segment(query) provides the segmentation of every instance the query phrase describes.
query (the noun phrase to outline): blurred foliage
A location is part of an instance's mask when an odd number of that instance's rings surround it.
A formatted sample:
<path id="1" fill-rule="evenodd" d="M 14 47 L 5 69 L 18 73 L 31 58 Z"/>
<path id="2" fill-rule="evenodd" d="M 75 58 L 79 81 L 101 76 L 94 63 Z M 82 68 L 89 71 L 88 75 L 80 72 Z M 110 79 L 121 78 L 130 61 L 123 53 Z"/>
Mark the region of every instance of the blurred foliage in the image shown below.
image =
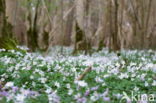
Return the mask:
<path id="1" fill-rule="evenodd" d="M 0 37 L 0 49 L 12 50 L 16 50 L 22 52 L 22 53 L 26 53 L 26 51 L 19 48 L 17 48 L 17 44 L 19 43 L 15 42 L 17 41 L 13 39 L 8 37 Z"/>
<path id="2" fill-rule="evenodd" d="M 7 38 L 2 38 L 1 36 L 0 41 L 0 48 L 7 49 L 7 50 L 16 49 L 16 43 L 13 39 L 9 38 L 5 37 Z"/>

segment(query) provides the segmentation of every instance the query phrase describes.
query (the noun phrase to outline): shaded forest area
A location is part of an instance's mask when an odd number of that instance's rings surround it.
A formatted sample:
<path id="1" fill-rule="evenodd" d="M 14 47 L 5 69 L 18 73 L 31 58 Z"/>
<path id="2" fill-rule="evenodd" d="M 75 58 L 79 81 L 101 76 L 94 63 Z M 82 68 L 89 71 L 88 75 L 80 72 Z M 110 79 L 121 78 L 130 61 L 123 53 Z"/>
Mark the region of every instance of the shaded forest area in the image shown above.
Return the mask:
<path id="1" fill-rule="evenodd" d="M 0 0 L 0 103 L 156 103 L 156 0 Z"/>
<path id="2" fill-rule="evenodd" d="M 72 52 L 76 52 L 78 50 L 84 50 L 89 51 L 93 47 L 97 47 L 100 51 L 103 47 L 107 47 L 114 51 L 119 50 L 124 48 L 133 49 L 156 49 L 156 40 L 155 42 L 156 36 L 156 1 L 154 0 L 92 0 L 0 0 L 0 34 L 1 42 L 14 42 L 14 41 L 10 39 L 15 39 L 18 43 L 18 45 L 26 45 L 33 51 L 38 49 L 46 51 L 51 47 L 55 45 L 68 46 L 74 46 L 75 50 Z"/>

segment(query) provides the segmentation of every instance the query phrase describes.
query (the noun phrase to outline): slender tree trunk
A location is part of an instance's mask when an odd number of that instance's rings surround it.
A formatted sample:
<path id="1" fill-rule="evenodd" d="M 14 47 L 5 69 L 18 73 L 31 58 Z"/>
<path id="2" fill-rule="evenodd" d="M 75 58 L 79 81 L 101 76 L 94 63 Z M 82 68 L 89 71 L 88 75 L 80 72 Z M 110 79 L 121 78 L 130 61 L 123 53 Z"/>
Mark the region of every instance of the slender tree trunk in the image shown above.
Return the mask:
<path id="1" fill-rule="evenodd" d="M 67 19 L 65 29 L 65 36 L 64 45 L 69 46 L 71 43 L 71 37 L 73 28 L 74 18 L 74 11 L 75 11 L 73 7 L 72 8 L 73 4 L 73 1 L 69 1 L 69 4 L 70 8 L 68 8 L 72 10 L 70 12 L 67 16 Z"/>
<path id="2" fill-rule="evenodd" d="M 115 10 L 114 13 L 114 28 L 112 37 L 113 41 L 113 50 L 116 51 L 120 49 L 119 45 L 118 42 L 119 44 L 118 39 L 118 0 L 114 0 L 115 5 L 114 10 Z"/>
<path id="3" fill-rule="evenodd" d="M 108 4 L 109 6 L 109 10 L 108 8 L 109 14 L 109 31 L 110 29 L 109 35 L 110 33 L 109 38 L 109 51 L 111 51 L 112 47 L 112 39 L 113 31 L 112 33 L 113 28 L 112 30 L 113 26 L 111 25 L 113 25 L 112 18 L 112 1 L 110 0 Z"/>
<path id="4" fill-rule="evenodd" d="M 3 30 L 5 17 L 5 0 L 0 0 L 0 37 L 4 36 L 3 35 Z"/>
<path id="5" fill-rule="evenodd" d="M 31 16 L 31 12 L 29 13 L 28 18 L 29 24 L 30 26 L 28 32 L 27 30 L 28 38 L 28 46 L 32 52 L 33 51 L 34 51 L 39 48 L 38 43 L 38 32 L 37 28 L 38 30 L 37 26 L 38 14 L 38 10 L 40 2 L 39 0 L 38 0 L 35 8 L 35 14 L 33 20 L 31 18 L 32 14 Z"/>

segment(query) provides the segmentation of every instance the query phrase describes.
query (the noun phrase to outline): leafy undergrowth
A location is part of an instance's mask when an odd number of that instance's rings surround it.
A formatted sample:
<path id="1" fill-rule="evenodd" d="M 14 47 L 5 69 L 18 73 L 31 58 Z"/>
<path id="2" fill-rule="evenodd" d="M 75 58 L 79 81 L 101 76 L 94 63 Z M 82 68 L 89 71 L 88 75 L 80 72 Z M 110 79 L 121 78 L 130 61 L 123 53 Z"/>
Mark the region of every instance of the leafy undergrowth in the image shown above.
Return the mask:
<path id="1" fill-rule="evenodd" d="M 130 97 L 132 94 L 152 94 L 156 95 L 156 52 L 150 50 L 148 51 L 140 51 L 134 50 L 132 51 L 124 50 L 120 52 L 122 54 L 118 57 L 115 53 L 109 53 L 107 49 L 105 49 L 97 53 L 95 53 L 91 56 L 86 56 L 82 55 L 74 56 L 69 55 L 63 56 L 56 54 L 50 55 L 46 57 L 42 57 L 40 54 L 34 53 L 22 53 L 17 51 L 11 50 L 8 51 L 0 49 L 0 103 L 119 103 L 119 102 L 123 103 L 127 102 L 131 103 L 131 98 L 121 101 L 122 97 L 126 94 Z M 75 80 L 83 73 L 83 71 L 91 65 L 92 69 L 86 76 L 79 81 Z M 139 101 L 139 98 L 136 99 Z"/>

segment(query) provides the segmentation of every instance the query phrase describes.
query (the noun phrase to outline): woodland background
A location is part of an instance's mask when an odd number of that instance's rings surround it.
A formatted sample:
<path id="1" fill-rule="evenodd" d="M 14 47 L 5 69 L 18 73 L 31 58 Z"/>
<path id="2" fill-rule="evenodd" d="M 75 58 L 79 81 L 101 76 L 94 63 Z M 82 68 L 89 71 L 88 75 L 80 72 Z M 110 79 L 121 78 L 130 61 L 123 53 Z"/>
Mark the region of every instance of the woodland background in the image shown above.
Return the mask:
<path id="1" fill-rule="evenodd" d="M 14 39 L 21 45 L 26 45 L 33 51 L 39 49 L 47 51 L 51 47 L 56 45 L 67 46 L 74 46 L 74 53 L 78 50 L 89 50 L 93 47 L 97 47 L 99 51 L 104 47 L 108 47 L 109 49 L 114 51 L 122 49 L 156 49 L 156 0 L 0 0 L 0 34 L 1 42 L 5 40 L 4 38 L 10 39 L 8 40 Z"/>

